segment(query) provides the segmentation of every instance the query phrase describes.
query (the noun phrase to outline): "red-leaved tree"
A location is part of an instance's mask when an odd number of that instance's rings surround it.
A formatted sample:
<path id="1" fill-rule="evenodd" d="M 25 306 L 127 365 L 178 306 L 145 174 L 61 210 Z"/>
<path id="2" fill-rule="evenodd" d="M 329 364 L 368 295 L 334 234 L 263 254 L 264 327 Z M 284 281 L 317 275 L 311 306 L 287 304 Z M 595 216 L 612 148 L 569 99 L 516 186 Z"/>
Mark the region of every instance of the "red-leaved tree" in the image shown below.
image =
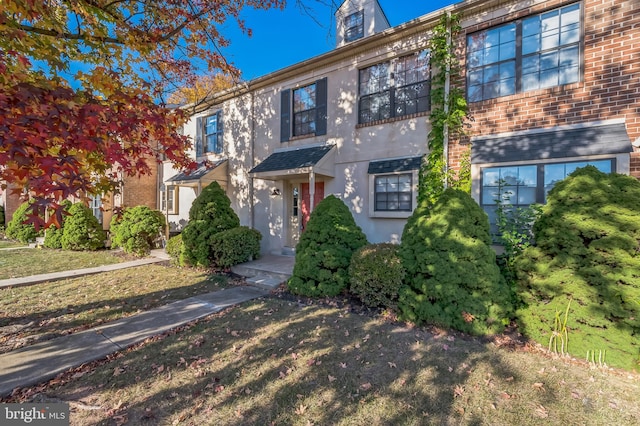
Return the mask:
<path id="1" fill-rule="evenodd" d="M 283 0 L 9 0 L 0 7 L 0 181 L 21 191 L 26 188 L 35 200 L 31 220 L 38 226 L 47 226 L 60 220 L 59 202 L 71 195 L 80 196 L 118 191 L 123 174 L 132 176 L 151 173 L 146 159 L 165 156 L 183 170 L 195 166 L 187 153 L 192 141 L 179 133 L 187 117 L 186 111 L 167 108 L 161 100 L 177 87 L 193 85 L 201 68 L 210 73 L 222 72 L 235 77 L 240 74 L 220 55 L 220 49 L 229 43 L 217 28 L 231 18 L 247 31 L 238 14 L 243 7 L 268 8 L 284 6 Z M 49 207 L 59 212 L 45 223 L 39 217 Z"/>

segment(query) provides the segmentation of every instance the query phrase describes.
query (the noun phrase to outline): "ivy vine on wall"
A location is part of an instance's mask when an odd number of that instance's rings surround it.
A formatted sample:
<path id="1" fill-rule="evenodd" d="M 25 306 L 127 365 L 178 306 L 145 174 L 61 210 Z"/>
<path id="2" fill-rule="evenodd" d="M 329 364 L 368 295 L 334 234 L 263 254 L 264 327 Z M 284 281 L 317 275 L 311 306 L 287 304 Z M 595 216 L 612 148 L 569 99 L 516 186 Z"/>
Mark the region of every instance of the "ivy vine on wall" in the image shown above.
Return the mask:
<path id="1" fill-rule="evenodd" d="M 460 163 L 460 169 L 457 173 L 448 167 L 448 142 L 450 137 L 460 137 L 464 135 L 465 120 L 468 119 L 468 108 L 463 88 L 451 83 L 451 77 L 457 78 L 462 75 L 462 68 L 459 59 L 456 55 L 455 42 L 458 38 L 461 28 L 459 15 L 444 13 L 434 31 L 427 45 L 430 51 L 432 75 L 431 84 L 431 130 L 428 137 L 429 154 L 421 169 L 418 196 L 419 202 L 426 201 L 430 204 L 434 204 L 446 187 L 455 187 L 470 192 L 471 186 L 470 163 L 469 152 L 465 153 Z"/>

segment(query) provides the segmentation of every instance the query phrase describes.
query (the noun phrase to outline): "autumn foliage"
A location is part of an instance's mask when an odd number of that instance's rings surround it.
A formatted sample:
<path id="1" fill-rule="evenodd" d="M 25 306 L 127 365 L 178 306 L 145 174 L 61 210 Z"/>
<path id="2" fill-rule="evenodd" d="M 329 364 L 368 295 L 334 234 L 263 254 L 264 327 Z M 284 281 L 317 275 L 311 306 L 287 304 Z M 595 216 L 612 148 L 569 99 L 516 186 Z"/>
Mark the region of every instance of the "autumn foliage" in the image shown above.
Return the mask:
<path id="1" fill-rule="evenodd" d="M 218 32 L 218 26 L 231 19 L 244 29 L 244 24 L 238 17 L 242 7 L 270 8 L 283 6 L 283 0 L 258 1 L 220 0 L 158 0 L 149 2 L 98 0 L 56 1 L 23 0 L 4 2 L 0 10 L 0 160 L 0 182 L 16 185 L 18 192 L 27 189 L 34 198 L 29 220 L 41 227 L 46 207 L 53 207 L 58 213 L 51 215 L 47 225 L 62 221 L 59 201 L 72 195 L 82 198 L 88 194 L 118 192 L 123 177 L 150 173 L 147 158 L 167 158 L 184 170 L 195 166 L 187 153 L 192 141 L 178 132 L 186 119 L 186 112 L 165 107 L 162 99 L 178 87 L 192 85 L 197 79 L 197 72 L 239 74 L 218 52 L 229 42 Z"/>

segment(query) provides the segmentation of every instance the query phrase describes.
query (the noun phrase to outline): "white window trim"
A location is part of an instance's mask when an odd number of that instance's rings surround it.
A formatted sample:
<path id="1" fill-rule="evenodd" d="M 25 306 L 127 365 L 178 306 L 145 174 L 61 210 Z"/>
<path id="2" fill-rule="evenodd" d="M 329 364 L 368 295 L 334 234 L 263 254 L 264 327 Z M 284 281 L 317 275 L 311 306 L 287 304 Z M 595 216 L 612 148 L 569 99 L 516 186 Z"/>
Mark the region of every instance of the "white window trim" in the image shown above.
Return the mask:
<path id="1" fill-rule="evenodd" d="M 164 213 L 174 215 L 180 214 L 178 209 L 179 205 L 178 201 L 179 193 L 178 186 L 172 185 L 170 186 L 166 186 L 164 190 L 160 191 L 160 204 L 161 208 L 160 210 Z M 166 191 L 173 191 L 173 201 L 171 204 L 170 209 L 167 210 L 167 206 L 165 205 L 166 195 Z"/>
<path id="2" fill-rule="evenodd" d="M 368 175 L 369 183 L 369 199 L 368 203 L 369 209 L 369 217 L 374 218 L 407 219 L 411 216 L 417 205 L 418 182 L 419 174 L 419 170 L 407 170 L 407 171 L 387 173 L 371 174 Z M 412 211 L 375 211 L 375 177 L 397 175 L 410 174 L 412 175 Z"/>

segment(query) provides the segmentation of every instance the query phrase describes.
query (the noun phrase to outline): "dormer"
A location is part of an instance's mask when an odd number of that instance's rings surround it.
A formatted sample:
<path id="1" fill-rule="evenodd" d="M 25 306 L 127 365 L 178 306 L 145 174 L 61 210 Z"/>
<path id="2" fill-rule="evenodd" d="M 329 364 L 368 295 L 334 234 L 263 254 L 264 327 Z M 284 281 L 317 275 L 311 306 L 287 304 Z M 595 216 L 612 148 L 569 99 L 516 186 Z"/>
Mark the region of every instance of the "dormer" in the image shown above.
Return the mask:
<path id="1" fill-rule="evenodd" d="M 336 24 L 336 47 L 340 47 L 346 44 L 374 34 L 382 31 L 390 27 L 389 23 L 378 1 L 379 0 L 345 0 L 337 10 L 335 14 Z"/>

